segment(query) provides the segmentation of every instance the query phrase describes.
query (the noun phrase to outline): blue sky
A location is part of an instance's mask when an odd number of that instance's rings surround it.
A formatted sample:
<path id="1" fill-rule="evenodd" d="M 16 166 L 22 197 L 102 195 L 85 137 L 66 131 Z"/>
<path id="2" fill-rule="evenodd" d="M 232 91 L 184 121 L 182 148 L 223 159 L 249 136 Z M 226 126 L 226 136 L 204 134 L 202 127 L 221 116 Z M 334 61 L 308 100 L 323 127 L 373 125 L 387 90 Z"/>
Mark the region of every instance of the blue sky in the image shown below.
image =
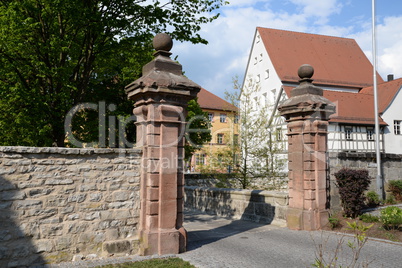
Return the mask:
<path id="1" fill-rule="evenodd" d="M 172 50 L 173 57 L 177 55 L 185 73 L 189 78 L 206 89 L 223 98 L 224 92 L 233 90 L 233 78 L 237 76 L 242 81 L 256 27 L 263 27 L 351 38 L 355 39 L 370 60 L 372 60 L 371 17 L 371 0 L 267 0 L 263 1 L 253 0 L 231 0 L 229 5 L 224 6 L 220 11 L 221 15 L 215 22 L 203 26 L 200 34 L 209 41 L 209 45 L 196 45 L 176 42 Z M 376 6 L 377 20 L 377 64 L 380 75 L 385 79 L 388 74 L 394 74 L 396 79 L 402 77 L 402 0 L 377 0 Z"/>

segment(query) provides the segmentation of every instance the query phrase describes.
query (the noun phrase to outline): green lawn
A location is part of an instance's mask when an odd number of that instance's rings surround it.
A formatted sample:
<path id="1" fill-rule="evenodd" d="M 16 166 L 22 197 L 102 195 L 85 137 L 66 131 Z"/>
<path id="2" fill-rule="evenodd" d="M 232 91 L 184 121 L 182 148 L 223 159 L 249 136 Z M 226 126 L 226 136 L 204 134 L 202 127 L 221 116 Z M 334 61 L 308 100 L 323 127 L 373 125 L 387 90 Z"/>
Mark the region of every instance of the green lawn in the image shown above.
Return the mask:
<path id="1" fill-rule="evenodd" d="M 191 263 L 181 260 L 183 259 L 177 258 L 168 258 L 164 259 L 154 259 L 137 262 L 128 263 L 112 265 L 102 266 L 96 267 L 99 268 L 152 268 L 194 268 L 196 267 L 190 264 Z"/>

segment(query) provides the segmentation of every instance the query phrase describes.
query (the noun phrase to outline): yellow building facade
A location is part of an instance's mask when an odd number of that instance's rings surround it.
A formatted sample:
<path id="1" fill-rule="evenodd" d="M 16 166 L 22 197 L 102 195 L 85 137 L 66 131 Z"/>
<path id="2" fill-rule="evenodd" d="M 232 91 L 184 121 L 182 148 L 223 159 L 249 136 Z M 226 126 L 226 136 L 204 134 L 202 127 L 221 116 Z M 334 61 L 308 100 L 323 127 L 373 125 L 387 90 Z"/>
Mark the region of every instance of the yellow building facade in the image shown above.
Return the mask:
<path id="1" fill-rule="evenodd" d="M 222 152 L 228 151 L 230 146 L 236 145 L 239 138 L 239 123 L 238 108 L 210 92 L 202 88 L 198 96 L 198 102 L 203 111 L 208 114 L 208 119 L 211 123 L 211 130 L 212 140 L 208 143 L 204 144 L 202 148 L 194 153 L 191 160 L 190 172 L 199 172 L 207 165 L 210 169 L 213 165 L 213 158 L 216 162 Z M 227 167 L 228 170 L 215 170 L 221 172 L 230 172 L 230 167 Z"/>

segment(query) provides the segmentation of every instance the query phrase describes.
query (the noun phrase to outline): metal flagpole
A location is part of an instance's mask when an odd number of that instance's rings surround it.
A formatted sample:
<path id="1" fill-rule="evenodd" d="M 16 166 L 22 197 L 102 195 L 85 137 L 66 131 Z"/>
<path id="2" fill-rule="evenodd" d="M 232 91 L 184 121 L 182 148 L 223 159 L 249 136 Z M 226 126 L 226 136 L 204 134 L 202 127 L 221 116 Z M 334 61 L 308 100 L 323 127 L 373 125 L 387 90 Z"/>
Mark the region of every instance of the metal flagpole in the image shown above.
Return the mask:
<path id="1" fill-rule="evenodd" d="M 384 187 L 382 178 L 381 165 L 380 141 L 379 115 L 378 108 L 378 103 L 377 80 L 377 62 L 376 39 L 376 29 L 375 24 L 376 26 L 375 17 L 375 0 L 372 0 L 372 43 L 373 65 L 373 78 L 374 100 L 374 106 L 375 128 L 376 155 L 377 173 L 376 181 L 377 187 L 377 194 L 383 199 L 385 198 L 384 193 Z"/>

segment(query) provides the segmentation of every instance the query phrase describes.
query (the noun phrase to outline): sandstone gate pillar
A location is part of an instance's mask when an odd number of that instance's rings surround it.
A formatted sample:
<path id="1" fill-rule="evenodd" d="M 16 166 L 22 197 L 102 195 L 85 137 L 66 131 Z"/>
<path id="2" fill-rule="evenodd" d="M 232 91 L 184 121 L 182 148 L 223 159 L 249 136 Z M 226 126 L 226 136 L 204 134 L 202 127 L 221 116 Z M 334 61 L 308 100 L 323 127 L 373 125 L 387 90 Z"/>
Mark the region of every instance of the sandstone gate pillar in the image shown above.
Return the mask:
<path id="1" fill-rule="evenodd" d="M 137 146 L 143 148 L 143 154 L 141 166 L 141 187 L 140 191 L 141 201 L 139 230 L 140 250 L 140 255 L 165 254 L 175 254 L 185 251 L 186 243 L 186 232 L 183 226 L 183 213 L 184 177 L 183 168 L 185 123 L 187 102 L 195 98 L 201 87 L 182 75 L 182 66 L 170 58 L 170 50 L 173 44 L 172 39 L 166 34 L 157 34 L 153 40 L 153 44 L 156 51 L 154 54 L 155 58 L 143 67 L 143 76 L 130 84 L 125 89 L 129 99 L 134 101 L 134 113 L 137 118 Z"/>
<path id="2" fill-rule="evenodd" d="M 303 230 L 316 230 L 321 228 L 328 223 L 327 198 L 327 131 L 329 116 L 335 112 L 335 105 L 323 97 L 323 90 L 313 85 L 311 77 L 313 76 L 314 70 L 310 65 L 303 65 L 298 69 L 298 74 L 301 79 L 300 85 L 291 91 L 291 97 L 282 104 L 279 108 L 280 114 L 286 118 L 288 135 L 289 199 L 289 205 L 287 215 L 287 224 L 290 229 Z"/>

